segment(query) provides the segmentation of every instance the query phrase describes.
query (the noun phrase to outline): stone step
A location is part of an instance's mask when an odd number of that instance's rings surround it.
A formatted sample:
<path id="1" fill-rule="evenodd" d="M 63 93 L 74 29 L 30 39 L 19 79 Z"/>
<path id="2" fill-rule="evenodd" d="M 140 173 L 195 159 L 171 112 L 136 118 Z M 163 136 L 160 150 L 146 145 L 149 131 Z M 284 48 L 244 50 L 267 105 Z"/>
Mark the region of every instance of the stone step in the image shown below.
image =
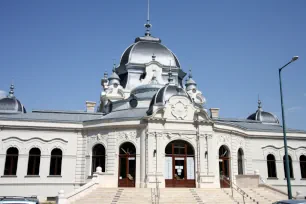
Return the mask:
<path id="1" fill-rule="evenodd" d="M 189 204 L 198 203 L 196 204 L 205 203 L 217 203 L 221 204 L 230 203 L 237 203 L 235 202 L 243 203 L 243 198 L 238 192 L 234 191 L 233 198 L 231 195 L 231 189 L 207 189 L 185 188 L 165 188 L 159 189 L 160 195 L 159 202 L 160 204 L 181 203 L 191 203 Z M 74 202 L 76 204 L 87 203 L 85 204 L 96 203 L 102 203 L 131 204 L 136 202 L 145 204 L 154 202 L 155 198 L 155 189 L 135 188 L 115 188 L 111 189 L 103 188 L 98 188 L 93 191 L 88 195 Z M 252 188 L 248 189 L 243 189 L 252 199 L 248 197 L 244 198 L 245 203 L 250 203 L 254 204 L 253 199 L 257 202 L 265 204 L 266 203 L 271 203 L 277 200 L 286 199 L 286 197 L 280 193 L 264 188 Z"/>

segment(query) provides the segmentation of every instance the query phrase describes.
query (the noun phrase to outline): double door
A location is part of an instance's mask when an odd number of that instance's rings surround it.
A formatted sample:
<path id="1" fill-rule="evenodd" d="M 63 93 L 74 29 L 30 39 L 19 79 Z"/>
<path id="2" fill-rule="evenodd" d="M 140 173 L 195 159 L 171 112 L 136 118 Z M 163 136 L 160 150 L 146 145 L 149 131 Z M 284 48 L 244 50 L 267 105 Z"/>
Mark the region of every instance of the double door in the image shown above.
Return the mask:
<path id="1" fill-rule="evenodd" d="M 165 178 L 166 187 L 195 187 L 194 166 L 194 157 L 178 156 L 168 156 L 167 158 L 166 156 L 165 173 L 166 173 Z"/>
<path id="2" fill-rule="evenodd" d="M 121 187 L 135 187 L 135 182 L 136 176 L 135 178 L 136 172 L 136 155 L 129 155 L 125 154 L 119 156 L 119 169 L 118 186 Z"/>

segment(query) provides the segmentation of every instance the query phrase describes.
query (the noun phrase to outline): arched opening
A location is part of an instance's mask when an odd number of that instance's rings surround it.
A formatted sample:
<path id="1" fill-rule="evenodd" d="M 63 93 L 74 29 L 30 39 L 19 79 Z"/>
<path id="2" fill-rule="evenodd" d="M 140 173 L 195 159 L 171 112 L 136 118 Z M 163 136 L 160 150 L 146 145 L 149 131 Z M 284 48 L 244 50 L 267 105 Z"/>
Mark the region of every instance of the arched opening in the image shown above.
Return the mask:
<path id="1" fill-rule="evenodd" d="M 267 164 L 268 174 L 268 178 L 277 178 L 276 163 L 274 155 L 270 154 L 267 157 Z"/>
<path id="2" fill-rule="evenodd" d="M 289 155 L 288 154 L 289 164 L 289 170 L 290 178 L 294 178 L 293 169 L 291 156 Z M 285 156 L 283 156 L 284 171 L 285 177 L 286 178 L 287 178 L 286 169 Z"/>
<path id="3" fill-rule="evenodd" d="M 220 181 L 220 185 L 222 188 L 226 188 L 230 187 L 230 152 L 228 148 L 224 145 L 222 145 L 219 149 L 219 169 Z"/>
<path id="4" fill-rule="evenodd" d="M 195 171 L 194 150 L 191 144 L 185 141 L 181 140 L 174 140 L 167 145 L 165 149 L 165 179 L 166 187 L 195 187 Z"/>
<path id="5" fill-rule="evenodd" d="M 28 164 L 27 175 L 39 175 L 40 163 L 41 152 L 40 149 L 36 148 L 32 148 L 29 152 L 29 157 Z"/>
<path id="6" fill-rule="evenodd" d="M 92 152 L 92 175 L 96 170 L 96 168 L 100 166 L 102 168 L 102 172 L 105 172 L 105 147 L 101 144 L 97 144 L 93 147 Z"/>
<path id="7" fill-rule="evenodd" d="M 8 149 L 6 153 L 6 158 L 4 171 L 4 175 L 16 175 L 17 169 L 18 160 L 18 156 L 19 152 L 17 148 L 13 147 L 12 147 Z"/>
<path id="8" fill-rule="evenodd" d="M 124 142 L 119 148 L 119 168 L 118 173 L 119 171 L 118 186 L 121 187 L 135 187 L 136 171 L 136 150 L 135 146 L 132 143 L 128 142 Z"/>
<path id="9" fill-rule="evenodd" d="M 305 155 L 301 155 L 300 158 L 300 166 L 301 174 L 301 178 L 306 178 L 306 156 Z"/>
<path id="10" fill-rule="evenodd" d="M 60 149 L 56 148 L 51 151 L 50 168 L 49 175 L 61 175 L 62 163 L 62 151 Z"/>
<path id="11" fill-rule="evenodd" d="M 244 154 L 242 149 L 240 148 L 239 147 L 238 154 L 238 175 L 243 175 L 244 173 L 243 162 L 244 164 Z"/>

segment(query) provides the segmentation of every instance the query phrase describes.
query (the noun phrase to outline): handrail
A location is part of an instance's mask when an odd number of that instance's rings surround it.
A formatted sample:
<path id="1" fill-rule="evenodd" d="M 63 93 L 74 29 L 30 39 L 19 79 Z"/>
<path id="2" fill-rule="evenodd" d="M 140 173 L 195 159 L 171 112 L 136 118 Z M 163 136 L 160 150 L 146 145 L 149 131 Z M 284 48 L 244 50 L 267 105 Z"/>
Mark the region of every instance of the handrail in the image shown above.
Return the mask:
<path id="1" fill-rule="evenodd" d="M 233 189 L 239 193 L 241 196 L 242 194 L 243 202 L 245 204 L 245 196 L 249 198 L 254 202 L 259 203 L 259 202 L 254 199 L 253 200 L 251 196 L 250 196 L 243 190 L 237 185 L 230 180 L 228 179 L 223 175 L 221 175 L 221 179 L 225 182 L 230 185 L 231 190 L 232 194 L 232 198 L 233 196 Z M 237 188 L 234 188 L 235 187 Z"/>

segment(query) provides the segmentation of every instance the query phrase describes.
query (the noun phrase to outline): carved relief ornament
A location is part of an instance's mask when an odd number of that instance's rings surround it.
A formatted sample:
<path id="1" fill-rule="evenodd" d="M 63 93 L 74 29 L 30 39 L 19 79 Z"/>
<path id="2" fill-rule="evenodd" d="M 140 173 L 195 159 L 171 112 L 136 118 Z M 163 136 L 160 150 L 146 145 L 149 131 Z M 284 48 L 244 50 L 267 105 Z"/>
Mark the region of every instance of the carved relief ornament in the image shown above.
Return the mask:
<path id="1" fill-rule="evenodd" d="M 188 107 L 185 105 L 180 101 L 177 102 L 177 103 L 171 106 L 171 114 L 177 119 L 185 120 L 184 119 L 186 118 L 188 110 Z"/>

